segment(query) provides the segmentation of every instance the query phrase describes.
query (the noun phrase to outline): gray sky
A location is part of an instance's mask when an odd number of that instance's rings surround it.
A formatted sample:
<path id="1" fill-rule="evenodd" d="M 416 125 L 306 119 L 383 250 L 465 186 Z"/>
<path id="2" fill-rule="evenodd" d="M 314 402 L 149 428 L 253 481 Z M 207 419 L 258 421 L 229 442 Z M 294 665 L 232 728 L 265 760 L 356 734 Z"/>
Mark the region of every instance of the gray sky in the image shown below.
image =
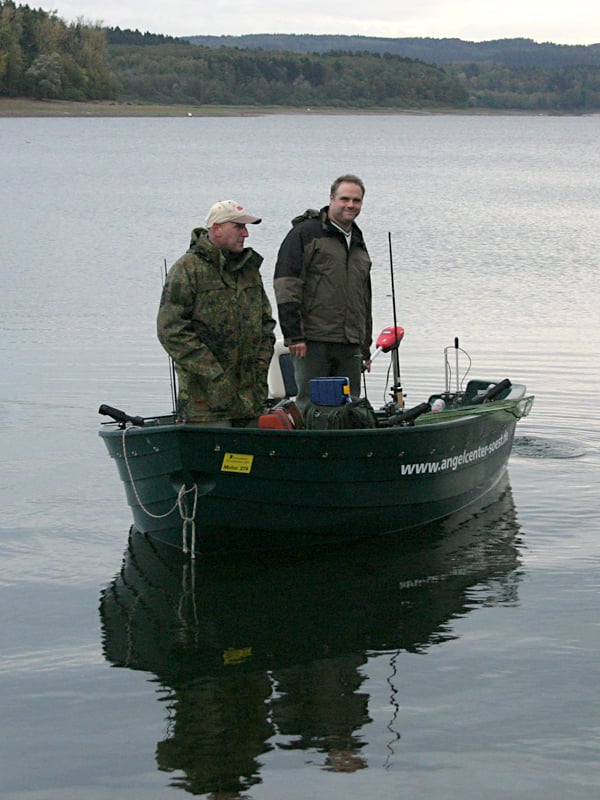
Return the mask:
<path id="1" fill-rule="evenodd" d="M 60 0 L 57 4 L 47 4 L 47 10 L 56 10 L 58 16 L 69 23 L 81 18 L 88 22 L 100 22 L 104 25 L 172 35 L 274 33 L 351 34 L 392 37 L 454 37 L 472 41 L 519 37 L 531 38 L 538 42 L 573 44 L 600 43 L 600 2 L 596 0 L 380 0 L 372 5 L 364 0 L 331 0 L 327 3 L 305 4 L 298 0 L 215 0 L 211 3 L 198 0 L 171 0 L 165 3 L 152 3 L 147 0 Z"/>

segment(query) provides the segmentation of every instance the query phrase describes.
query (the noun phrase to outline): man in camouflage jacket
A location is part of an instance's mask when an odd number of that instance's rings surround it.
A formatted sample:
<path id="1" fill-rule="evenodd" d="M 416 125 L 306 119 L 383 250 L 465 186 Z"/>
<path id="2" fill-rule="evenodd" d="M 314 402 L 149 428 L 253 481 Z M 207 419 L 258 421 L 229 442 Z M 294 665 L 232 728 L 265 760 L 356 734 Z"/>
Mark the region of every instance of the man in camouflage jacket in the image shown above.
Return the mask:
<path id="1" fill-rule="evenodd" d="M 355 221 L 361 210 L 365 187 L 358 176 L 344 175 L 334 181 L 330 191 L 330 204 L 319 211 L 309 209 L 291 222 L 293 226 L 281 244 L 275 269 L 274 288 L 278 306 L 279 323 L 292 356 L 298 390 L 296 403 L 303 412 L 309 399 L 309 382 L 313 377 L 349 377 L 352 395 L 360 395 L 361 368 L 370 369 L 370 347 L 372 339 L 372 298 L 370 274 L 371 262 L 362 234 Z"/>
<path id="2" fill-rule="evenodd" d="M 157 319 L 158 338 L 175 363 L 178 379 L 178 417 L 180 421 L 215 425 L 245 425 L 263 412 L 268 393 L 267 374 L 275 339 L 273 331 L 275 323 L 259 270 L 264 258 L 253 250 L 244 246 L 248 232 L 246 224 L 259 224 L 261 219 L 247 214 L 239 203 L 230 200 L 217 202 L 209 211 L 205 228 L 193 229 L 189 250 L 174 263 L 167 275 Z"/>

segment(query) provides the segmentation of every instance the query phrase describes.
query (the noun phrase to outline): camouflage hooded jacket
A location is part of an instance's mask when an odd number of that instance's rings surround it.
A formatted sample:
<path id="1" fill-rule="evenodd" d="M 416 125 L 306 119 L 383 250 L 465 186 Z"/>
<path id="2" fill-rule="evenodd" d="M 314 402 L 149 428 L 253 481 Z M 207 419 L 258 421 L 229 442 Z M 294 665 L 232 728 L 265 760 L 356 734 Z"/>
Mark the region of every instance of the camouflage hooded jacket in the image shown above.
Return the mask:
<path id="1" fill-rule="evenodd" d="M 327 206 L 319 211 L 310 209 L 292 221 L 292 227 L 280 247 L 274 275 L 274 289 L 277 300 L 279 321 L 287 345 L 308 340 L 359 345 L 363 358 L 368 359 L 372 337 L 372 296 L 370 274 L 371 262 L 360 228 L 353 222 L 350 246 L 346 245 L 345 236 L 329 221 Z"/>
<path id="2" fill-rule="evenodd" d="M 253 418 L 262 412 L 268 392 L 267 383 L 268 366 L 273 352 L 275 324 L 259 271 L 263 258 L 251 248 L 245 248 L 239 255 L 223 251 L 210 242 L 205 228 L 198 228 L 193 231 L 190 247 L 185 255 L 176 261 L 168 272 L 157 317 L 157 332 L 160 342 L 175 362 L 179 383 L 179 417 L 186 420 L 204 421 Z"/>

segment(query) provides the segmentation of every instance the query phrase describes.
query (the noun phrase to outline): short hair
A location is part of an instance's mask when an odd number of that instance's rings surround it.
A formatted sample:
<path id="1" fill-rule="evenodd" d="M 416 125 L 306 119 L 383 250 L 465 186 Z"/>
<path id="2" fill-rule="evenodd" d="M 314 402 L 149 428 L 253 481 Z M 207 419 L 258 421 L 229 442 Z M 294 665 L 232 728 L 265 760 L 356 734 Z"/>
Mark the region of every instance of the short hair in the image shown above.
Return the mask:
<path id="1" fill-rule="evenodd" d="M 353 183 L 357 185 L 362 189 L 363 198 L 365 194 L 365 187 L 363 181 L 357 176 L 353 174 L 346 174 L 339 177 L 332 183 L 330 191 L 330 196 L 335 196 L 336 193 L 339 187 L 342 182 L 346 182 Z"/>

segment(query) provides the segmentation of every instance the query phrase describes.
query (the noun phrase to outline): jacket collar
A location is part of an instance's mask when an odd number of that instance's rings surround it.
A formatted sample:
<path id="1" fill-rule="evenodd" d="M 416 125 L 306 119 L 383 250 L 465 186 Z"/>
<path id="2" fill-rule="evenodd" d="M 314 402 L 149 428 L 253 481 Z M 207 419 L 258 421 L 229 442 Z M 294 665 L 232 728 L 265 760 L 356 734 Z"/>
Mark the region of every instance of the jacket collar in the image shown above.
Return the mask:
<path id="1" fill-rule="evenodd" d="M 234 253 L 220 248 L 213 244 L 208 237 L 208 230 L 204 228 L 196 228 L 192 231 L 189 251 L 196 253 L 222 270 L 233 272 L 243 268 L 249 263 L 259 268 L 264 258 L 251 248 L 246 248 L 240 253 Z"/>

